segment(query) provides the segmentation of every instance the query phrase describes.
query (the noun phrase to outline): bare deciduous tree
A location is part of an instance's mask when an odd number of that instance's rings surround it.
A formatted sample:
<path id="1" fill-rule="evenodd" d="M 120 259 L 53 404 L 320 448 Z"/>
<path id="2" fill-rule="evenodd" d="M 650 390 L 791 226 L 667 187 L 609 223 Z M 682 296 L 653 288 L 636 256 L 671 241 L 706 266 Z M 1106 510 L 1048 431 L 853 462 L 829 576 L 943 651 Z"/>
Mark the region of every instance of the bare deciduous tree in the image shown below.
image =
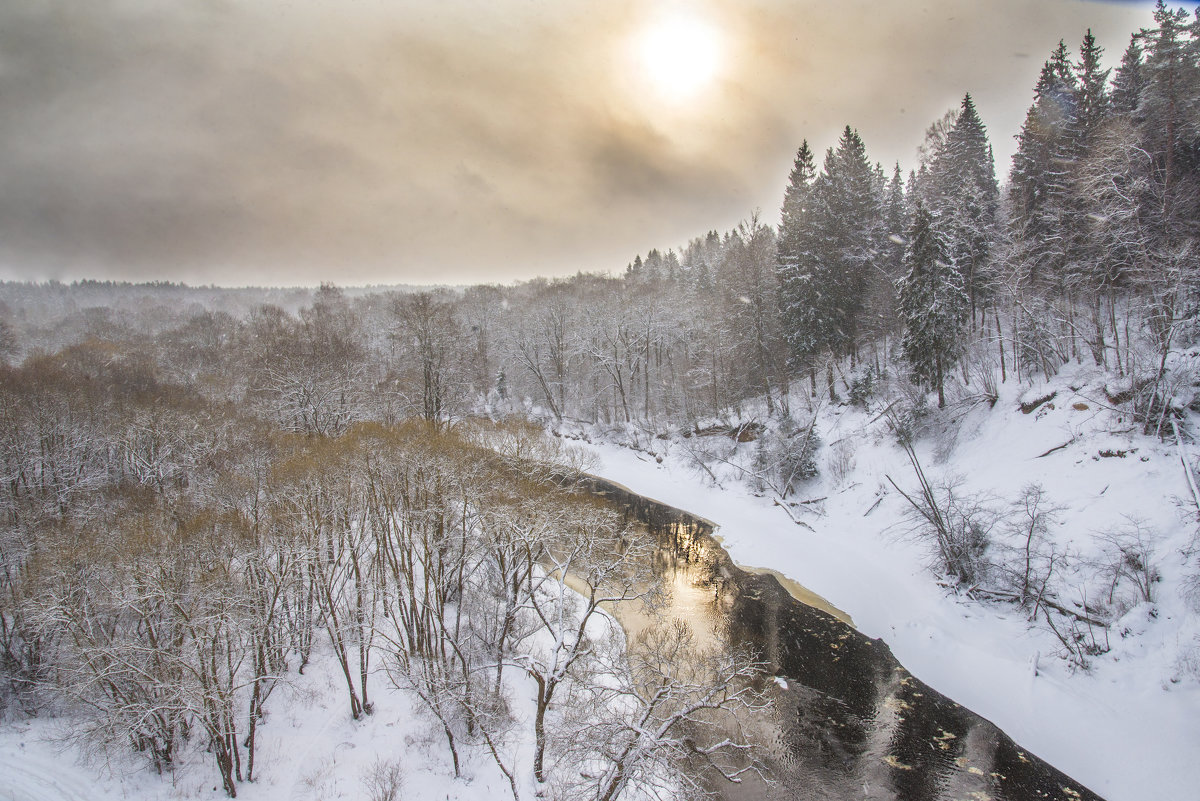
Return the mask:
<path id="1" fill-rule="evenodd" d="M 753 738 L 743 730 L 744 716 L 762 714 L 771 704 L 761 688 L 765 665 L 729 642 L 700 648 L 688 624 L 677 620 L 648 629 L 631 646 L 627 665 L 616 670 L 621 682 L 615 687 L 593 686 L 593 704 L 587 707 L 593 722 L 579 730 L 571 748 L 578 769 L 563 782 L 574 791 L 600 801 L 613 801 L 627 793 L 654 798 L 703 797 L 711 793 L 700 776 L 715 774 L 737 784 L 747 772 L 758 771 Z"/>

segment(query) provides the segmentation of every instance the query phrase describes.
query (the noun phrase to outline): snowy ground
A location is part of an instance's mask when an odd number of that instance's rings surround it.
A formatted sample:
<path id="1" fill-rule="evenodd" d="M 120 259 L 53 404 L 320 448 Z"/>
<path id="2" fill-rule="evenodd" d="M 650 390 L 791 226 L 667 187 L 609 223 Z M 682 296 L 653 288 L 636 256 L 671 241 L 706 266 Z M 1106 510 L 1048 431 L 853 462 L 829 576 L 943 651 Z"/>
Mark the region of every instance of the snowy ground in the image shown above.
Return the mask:
<path id="1" fill-rule="evenodd" d="M 1061 546 L 1086 555 L 1097 551 L 1096 534 L 1123 525 L 1130 514 L 1161 534 L 1157 552 L 1162 577 L 1155 606 L 1136 606 L 1112 628 L 1110 653 L 1096 658 L 1091 672 L 1074 671 L 1056 654 L 1062 647 L 1048 631 L 1029 628 L 1019 610 L 956 598 L 933 581 L 922 546 L 904 535 L 900 519 L 906 503 L 884 477 L 890 475 L 903 489 L 915 484 L 906 457 L 871 414 L 844 406 L 824 411 L 819 423 L 827 460 L 838 441 L 853 467 L 835 484 L 831 465 L 823 464 L 822 477 L 801 492 L 801 499 L 829 496 L 817 512 L 796 512 L 811 529 L 796 524 L 768 498 L 755 497 L 738 482 L 725 481 L 718 488 L 688 465 L 680 440 L 654 440 L 656 456 L 616 445 L 587 445 L 600 459 L 599 473 L 638 492 L 713 520 L 734 561 L 746 566 L 772 568 L 800 582 L 849 614 L 862 632 L 885 640 L 904 665 L 927 683 L 996 723 L 1024 746 L 1112 801 L 1195 798 L 1200 779 L 1200 673 L 1195 667 L 1200 622 L 1180 596 L 1194 524 L 1187 522 L 1186 507 L 1191 498 L 1177 448 L 1137 434 L 1117 413 L 1106 409 L 1101 386 L 1087 386 L 1087 374 L 1058 376 L 1048 388 L 1003 387 L 995 409 L 980 405 L 960 421 L 954 441 L 924 442 L 917 447 L 928 474 L 961 474 L 969 487 L 1011 500 L 1027 482 L 1041 482 L 1053 502 L 1065 508 L 1052 535 Z M 1018 410 L 1019 401 L 1057 390 L 1056 398 L 1027 416 Z M 1127 451 L 1125 456 L 1101 457 L 1100 451 Z M 1039 458 L 1048 449 L 1070 441 L 1071 445 Z"/>
<path id="2" fill-rule="evenodd" d="M 389 766 L 398 767 L 399 791 L 394 800 L 474 801 L 512 798 L 506 781 L 483 748 L 462 748 L 462 777 L 455 780 L 446 741 L 428 714 L 414 707 L 412 697 L 391 688 L 383 674 L 376 675 L 370 688 L 376 713 L 357 722 L 350 719 L 344 684 L 331 653 L 321 653 L 302 676 L 293 676 L 272 695 L 260 736 L 255 782 L 238 784 L 238 798 L 247 801 L 374 801 L 388 798 L 374 778 L 386 779 Z M 60 743 L 71 722 L 37 719 L 0 726 L 0 801 L 168 801 L 225 798 L 209 756 L 190 752 L 172 777 L 161 778 L 148 771 L 145 760 L 114 755 L 115 761 L 81 761 L 78 749 Z"/>
<path id="3" fill-rule="evenodd" d="M 368 688 L 374 713 L 355 722 L 350 715 L 345 682 L 331 648 L 324 642 L 315 651 L 303 675 L 288 673 L 270 696 L 259 732 L 254 782 L 238 782 L 238 799 L 257 801 L 496 801 L 513 797 L 511 788 L 482 741 L 456 733 L 461 774 L 456 778 L 444 731 L 415 694 L 394 687 L 378 653 Z M 90 746 L 86 759 L 70 717 L 29 719 L 0 725 L 0 801 L 170 801 L 226 798 L 210 755 L 200 749 L 201 737 L 181 754 L 173 774 L 161 777 L 152 773 L 147 764 L 119 743 L 107 752 Z M 497 745 L 507 765 L 515 769 L 521 799 L 537 797 L 532 770 L 535 684 L 524 672 L 511 667 L 503 676 L 514 724 Z M 600 608 L 587 623 L 589 639 L 623 649 L 625 635 L 616 619 Z M 528 640 L 534 648 L 548 648 L 552 641 L 543 631 Z M 553 774 L 559 757 L 550 753 L 547 767 Z"/>

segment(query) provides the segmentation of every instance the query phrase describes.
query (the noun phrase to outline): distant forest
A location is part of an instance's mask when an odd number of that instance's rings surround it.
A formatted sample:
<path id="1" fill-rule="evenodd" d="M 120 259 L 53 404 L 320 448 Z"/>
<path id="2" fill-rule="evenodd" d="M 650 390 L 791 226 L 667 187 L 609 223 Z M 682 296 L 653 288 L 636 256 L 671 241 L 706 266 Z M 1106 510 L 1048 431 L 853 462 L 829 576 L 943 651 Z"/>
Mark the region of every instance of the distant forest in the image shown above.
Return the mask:
<path id="1" fill-rule="evenodd" d="M 1103 50 L 1088 31 L 1075 54 L 1062 42 L 1043 65 L 1006 183 L 997 182 L 988 135 L 970 96 L 930 127 L 918 150 L 919 166 L 906 176 L 870 161 L 864 142 L 850 126 L 819 161 L 808 141 L 799 146 L 777 226 L 757 214 L 725 234 L 710 230 L 681 249 L 638 256 L 619 278 L 581 273 L 573 278 L 398 294 L 341 291 L 329 285 L 318 292 L 198 290 L 142 284 L 131 293 L 141 299 L 121 313 L 93 281 L 68 287 L 6 285 L 0 310 L 0 354 L 10 359 L 49 353 L 71 344 L 120 349 L 164 382 L 189 385 L 213 400 L 236 400 L 287 431 L 334 435 L 356 420 L 393 420 L 415 415 L 437 421 L 477 409 L 520 411 L 543 419 L 688 425 L 726 414 L 750 397 L 765 397 L 771 409 L 787 404 L 789 384 L 799 379 L 836 398 L 848 393 L 852 372 L 901 370 L 943 398 L 948 375 L 1050 376 L 1067 360 L 1085 358 L 1129 376 L 1160 367 L 1165 353 L 1190 343 L 1195 334 L 1200 226 L 1200 31 L 1196 17 L 1158 4 L 1154 28 L 1135 33 L 1115 70 L 1103 65 Z"/>

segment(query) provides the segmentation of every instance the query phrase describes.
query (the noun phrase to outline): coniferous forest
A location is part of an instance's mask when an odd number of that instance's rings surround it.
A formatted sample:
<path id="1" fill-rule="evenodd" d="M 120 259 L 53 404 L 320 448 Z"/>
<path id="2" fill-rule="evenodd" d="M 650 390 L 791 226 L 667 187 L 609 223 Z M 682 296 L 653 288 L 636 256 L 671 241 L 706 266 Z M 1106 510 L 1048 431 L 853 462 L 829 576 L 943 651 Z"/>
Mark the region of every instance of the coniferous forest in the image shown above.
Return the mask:
<path id="1" fill-rule="evenodd" d="M 1046 382 L 1070 364 L 1089 364 L 1109 377 L 1107 402 L 1152 438 L 1190 441 L 1200 322 L 1200 16 L 1159 2 L 1154 27 L 1135 34 L 1117 61 L 1090 35 L 1047 54 L 1010 165 L 995 165 L 987 126 L 970 93 L 929 127 L 912 170 L 874 162 L 851 120 L 835 143 L 800 143 L 779 212 L 754 212 L 732 230 L 703 232 L 679 248 L 649 251 L 617 273 L 458 288 L 229 289 L 101 282 L 0 283 L 0 706 L 8 716 L 79 715 L 81 748 L 131 753 L 150 770 L 168 775 L 184 753 L 200 751 L 229 798 L 254 779 L 257 734 L 280 685 L 303 673 L 314 653 L 328 648 L 336 662 L 346 714 L 370 716 L 379 685 L 410 692 L 435 724 L 457 776 L 464 747 L 488 754 L 518 798 L 530 781 L 563 797 L 607 799 L 700 792 L 698 764 L 734 777 L 747 766 L 743 740 L 704 739 L 705 722 L 767 704 L 756 657 L 738 650 L 707 652 L 682 630 L 661 628 L 622 652 L 593 632 L 606 600 L 653 598 L 656 580 L 628 520 L 570 483 L 588 465 L 553 432 L 614 431 L 635 447 L 674 437 L 703 474 L 733 467 L 751 488 L 785 503 L 818 473 L 819 409 L 838 403 L 881 410 L 922 475 L 912 444 L 933 422 L 998 399 L 1000 385 Z M 940 577 L 953 586 L 978 588 L 1048 621 L 1078 668 L 1103 651 L 1093 632 L 1105 613 L 1054 599 L 1052 574 L 1068 556 L 1036 549 L 1037 499 L 1025 550 L 1001 563 L 923 480 L 912 507 L 930 523 Z M 1153 598 L 1156 569 L 1128 538 L 1119 542 L 1112 582 Z M 754 442 L 752 456 L 734 457 L 737 443 Z"/>

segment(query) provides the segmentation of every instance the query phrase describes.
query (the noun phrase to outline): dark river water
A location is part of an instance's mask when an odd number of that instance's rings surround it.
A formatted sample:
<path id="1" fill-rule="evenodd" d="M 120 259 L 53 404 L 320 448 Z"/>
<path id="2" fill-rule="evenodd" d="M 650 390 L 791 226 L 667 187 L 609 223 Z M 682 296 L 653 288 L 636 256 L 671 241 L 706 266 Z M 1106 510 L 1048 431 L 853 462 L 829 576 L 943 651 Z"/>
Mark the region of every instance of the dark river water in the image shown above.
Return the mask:
<path id="1" fill-rule="evenodd" d="M 848 618 L 826 605 L 826 611 L 797 600 L 773 575 L 751 573 L 736 566 L 714 537 L 711 523 L 597 477 L 583 482 L 643 524 L 659 539 L 658 561 L 672 593 L 672 605 L 661 614 L 686 619 L 699 634 L 721 629 L 735 641 L 752 644 L 778 678 L 773 741 L 765 751 L 769 780 L 714 786 L 727 799 L 902 799 L 906 801 L 972 801 L 1095 800 L 1101 797 L 1023 748 L 993 724 L 936 691 L 907 672 L 883 641 L 870 639 L 849 625 Z M 647 622 L 640 611 L 617 609 L 616 616 L 631 633 Z"/>

